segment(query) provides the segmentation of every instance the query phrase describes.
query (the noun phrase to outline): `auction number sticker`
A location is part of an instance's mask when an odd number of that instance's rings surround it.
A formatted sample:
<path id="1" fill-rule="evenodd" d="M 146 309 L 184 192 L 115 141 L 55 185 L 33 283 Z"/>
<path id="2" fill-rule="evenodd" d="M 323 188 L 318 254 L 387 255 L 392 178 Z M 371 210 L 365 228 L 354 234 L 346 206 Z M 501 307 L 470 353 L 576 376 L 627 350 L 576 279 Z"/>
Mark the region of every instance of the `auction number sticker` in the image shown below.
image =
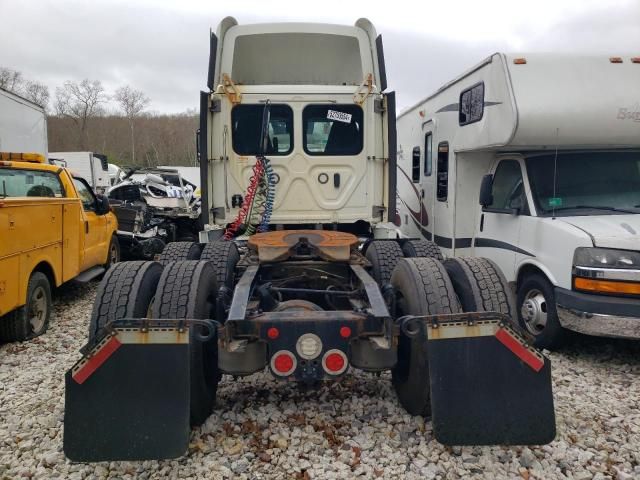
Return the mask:
<path id="1" fill-rule="evenodd" d="M 351 123 L 352 115 L 344 112 L 336 111 L 332 110 L 328 110 L 327 113 L 327 119 L 341 122 L 346 123 Z"/>

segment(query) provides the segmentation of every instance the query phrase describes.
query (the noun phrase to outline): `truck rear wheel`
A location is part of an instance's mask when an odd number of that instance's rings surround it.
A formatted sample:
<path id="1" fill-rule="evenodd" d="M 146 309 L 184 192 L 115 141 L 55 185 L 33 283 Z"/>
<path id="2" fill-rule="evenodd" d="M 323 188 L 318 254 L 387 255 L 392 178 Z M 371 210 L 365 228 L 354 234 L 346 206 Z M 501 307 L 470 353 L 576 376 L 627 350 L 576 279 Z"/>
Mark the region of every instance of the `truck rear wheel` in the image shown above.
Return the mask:
<path id="1" fill-rule="evenodd" d="M 51 289 L 49 281 L 46 275 L 37 271 L 32 273 L 28 283 L 26 304 L 9 313 L 0 319 L 0 339 L 5 342 L 22 341 L 41 335 L 47 330 L 52 310 Z"/>
<path id="2" fill-rule="evenodd" d="M 423 315 L 459 313 L 461 308 L 452 284 L 442 263 L 430 258 L 411 258 L 399 260 L 391 278 L 391 283 L 396 293 L 397 318 L 404 315 Z M 421 334 L 410 338 L 401 334 L 399 339 L 397 364 L 392 371 L 392 382 L 401 404 L 411 415 L 427 415 L 430 410 L 430 384 L 428 364 L 426 336 Z"/>
<path id="3" fill-rule="evenodd" d="M 89 326 L 89 341 L 94 340 L 98 332 L 110 321 L 125 318 L 144 318 L 148 317 L 149 308 L 162 272 L 162 266 L 159 262 L 130 261 L 118 263 L 108 270 L 101 281 L 97 291 Z"/>
<path id="4" fill-rule="evenodd" d="M 433 258 L 442 262 L 444 258 L 440 249 L 437 244 L 432 241 L 426 240 L 408 240 L 403 244 L 402 249 L 403 253 L 406 258 L 423 257 Z"/>
<path id="5" fill-rule="evenodd" d="M 210 319 L 214 318 L 217 287 L 215 268 L 211 262 L 201 261 L 184 261 L 180 262 L 171 262 L 166 265 L 157 287 L 151 317 L 158 319 Z M 217 363 L 217 336 L 206 342 L 199 341 L 196 337 L 196 331 L 205 334 L 204 327 L 190 327 L 190 369 L 191 401 L 190 414 L 192 427 L 200 425 L 210 416 L 215 400 L 217 386 L 220 376 Z"/>
<path id="6" fill-rule="evenodd" d="M 393 240 L 374 240 L 369 245 L 365 254 L 366 258 L 371 262 L 372 268 L 371 275 L 381 288 L 389 283 L 394 269 L 398 263 L 399 259 L 403 258 L 403 253 L 399 244 Z"/>
<path id="7" fill-rule="evenodd" d="M 445 260 L 444 265 L 460 301 L 464 312 L 487 311 L 493 311 L 510 315 L 515 325 L 517 316 L 515 297 L 499 267 L 489 259 L 472 257 L 460 257 Z"/>
<path id="8" fill-rule="evenodd" d="M 224 285 L 231 289 L 234 287 L 235 268 L 240 256 L 236 244 L 231 241 L 214 241 L 206 244 L 203 249 L 199 259 L 211 262 L 216 272 L 216 280 L 219 287 Z"/>
<path id="9" fill-rule="evenodd" d="M 172 242 L 167 244 L 158 258 L 157 261 L 166 266 L 170 262 L 190 260 L 199 260 L 201 253 L 201 248 L 199 244 L 194 242 Z"/>

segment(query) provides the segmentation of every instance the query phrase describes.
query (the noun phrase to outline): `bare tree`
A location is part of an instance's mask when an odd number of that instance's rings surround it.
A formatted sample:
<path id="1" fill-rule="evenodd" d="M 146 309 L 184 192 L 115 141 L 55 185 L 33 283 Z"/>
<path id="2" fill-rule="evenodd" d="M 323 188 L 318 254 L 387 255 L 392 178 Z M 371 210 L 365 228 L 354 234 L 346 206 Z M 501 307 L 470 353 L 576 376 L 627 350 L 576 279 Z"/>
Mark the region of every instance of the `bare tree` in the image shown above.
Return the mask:
<path id="1" fill-rule="evenodd" d="M 114 98 L 118 102 L 129 122 L 131 137 L 131 145 L 132 163 L 135 164 L 135 141 L 134 126 L 135 120 L 144 110 L 149 105 L 150 100 L 142 91 L 134 89 L 127 85 L 118 89 L 115 94 Z"/>
<path id="2" fill-rule="evenodd" d="M 85 79 L 78 83 L 69 81 L 65 82 L 64 86 L 56 88 L 56 112 L 59 116 L 70 118 L 79 129 L 81 138 L 80 141 L 81 149 L 86 150 L 88 143 L 88 124 L 91 119 L 101 113 L 101 104 L 109 100 L 100 81 L 96 80 L 92 81 Z"/>
<path id="3" fill-rule="evenodd" d="M 0 67 L 0 88 L 15 93 L 19 94 L 21 90 L 23 81 L 23 77 L 21 72 L 4 67 Z"/>
<path id="4" fill-rule="evenodd" d="M 46 110 L 48 109 L 50 95 L 48 87 L 42 83 L 35 81 L 27 81 L 24 86 L 23 93 L 25 98 L 42 107 Z"/>

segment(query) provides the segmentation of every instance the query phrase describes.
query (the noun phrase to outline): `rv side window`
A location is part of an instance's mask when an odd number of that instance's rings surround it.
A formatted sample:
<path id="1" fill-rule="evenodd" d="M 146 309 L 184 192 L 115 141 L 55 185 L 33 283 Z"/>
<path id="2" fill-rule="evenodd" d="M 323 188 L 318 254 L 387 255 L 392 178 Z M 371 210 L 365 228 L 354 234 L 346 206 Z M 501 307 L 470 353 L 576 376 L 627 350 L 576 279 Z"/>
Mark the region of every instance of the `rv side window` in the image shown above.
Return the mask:
<path id="1" fill-rule="evenodd" d="M 333 105 L 309 105 L 304 108 L 303 113 L 304 141 L 303 146 L 306 153 L 310 155 L 321 155 L 325 156 L 338 155 L 358 155 L 363 149 L 363 111 L 359 106 L 353 105 L 331 104 Z"/>
<path id="2" fill-rule="evenodd" d="M 459 107 L 459 125 L 463 126 L 481 120 L 483 116 L 484 102 L 484 83 L 480 83 L 462 92 L 460 96 Z"/>
<path id="3" fill-rule="evenodd" d="M 449 152 L 449 147 L 448 142 L 441 142 L 438 146 L 437 169 L 437 201 L 447 201 L 448 195 L 448 168 L 449 164 L 448 160 Z"/>
<path id="4" fill-rule="evenodd" d="M 234 151 L 240 155 L 257 155 L 261 154 L 260 141 L 264 105 L 248 105 L 236 105 L 232 111 L 232 138 Z M 271 105 L 270 112 L 269 130 L 266 155 L 288 155 L 293 149 L 293 113 L 290 107 L 285 105 Z"/>
<path id="5" fill-rule="evenodd" d="M 431 176 L 432 172 L 432 134 L 428 132 L 425 136 L 425 146 L 424 169 L 424 176 Z"/>
<path id="6" fill-rule="evenodd" d="M 413 148 L 412 155 L 412 179 L 413 183 L 419 183 L 420 179 L 420 147 L 417 146 Z"/>
<path id="7" fill-rule="evenodd" d="M 527 204 L 524 190 L 523 179 L 520 165 L 518 161 L 514 160 L 502 160 L 495 171 L 492 189 L 493 203 L 487 207 L 496 209 L 507 210 L 518 209 L 524 214 L 528 214 Z"/>

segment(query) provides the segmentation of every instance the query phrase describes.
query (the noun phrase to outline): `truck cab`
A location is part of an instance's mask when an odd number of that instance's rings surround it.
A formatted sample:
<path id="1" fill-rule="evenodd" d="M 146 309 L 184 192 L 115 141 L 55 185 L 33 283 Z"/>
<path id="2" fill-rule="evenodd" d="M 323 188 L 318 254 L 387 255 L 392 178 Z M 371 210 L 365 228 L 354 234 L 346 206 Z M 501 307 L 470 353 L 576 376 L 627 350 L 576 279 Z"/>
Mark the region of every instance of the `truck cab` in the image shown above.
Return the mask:
<path id="1" fill-rule="evenodd" d="M 240 211 L 261 148 L 260 141 L 261 126 L 266 105 L 269 117 L 265 154 L 270 158 L 272 171 L 268 173 L 275 186 L 275 196 L 270 202 L 272 229 L 288 225 L 316 227 L 326 225 L 364 235 L 376 230 L 376 236 L 385 236 L 389 230 L 384 228 L 395 199 L 394 181 L 395 165 L 394 136 L 395 98 L 393 93 L 384 93 L 386 86 L 381 40 L 368 20 L 361 19 L 353 26 L 306 24 L 237 25 L 235 19 L 227 18 L 221 23 L 216 36 L 212 36 L 212 49 L 209 74 L 210 93 L 202 93 L 201 124 L 201 166 L 202 170 L 204 241 L 218 236 Z"/>

